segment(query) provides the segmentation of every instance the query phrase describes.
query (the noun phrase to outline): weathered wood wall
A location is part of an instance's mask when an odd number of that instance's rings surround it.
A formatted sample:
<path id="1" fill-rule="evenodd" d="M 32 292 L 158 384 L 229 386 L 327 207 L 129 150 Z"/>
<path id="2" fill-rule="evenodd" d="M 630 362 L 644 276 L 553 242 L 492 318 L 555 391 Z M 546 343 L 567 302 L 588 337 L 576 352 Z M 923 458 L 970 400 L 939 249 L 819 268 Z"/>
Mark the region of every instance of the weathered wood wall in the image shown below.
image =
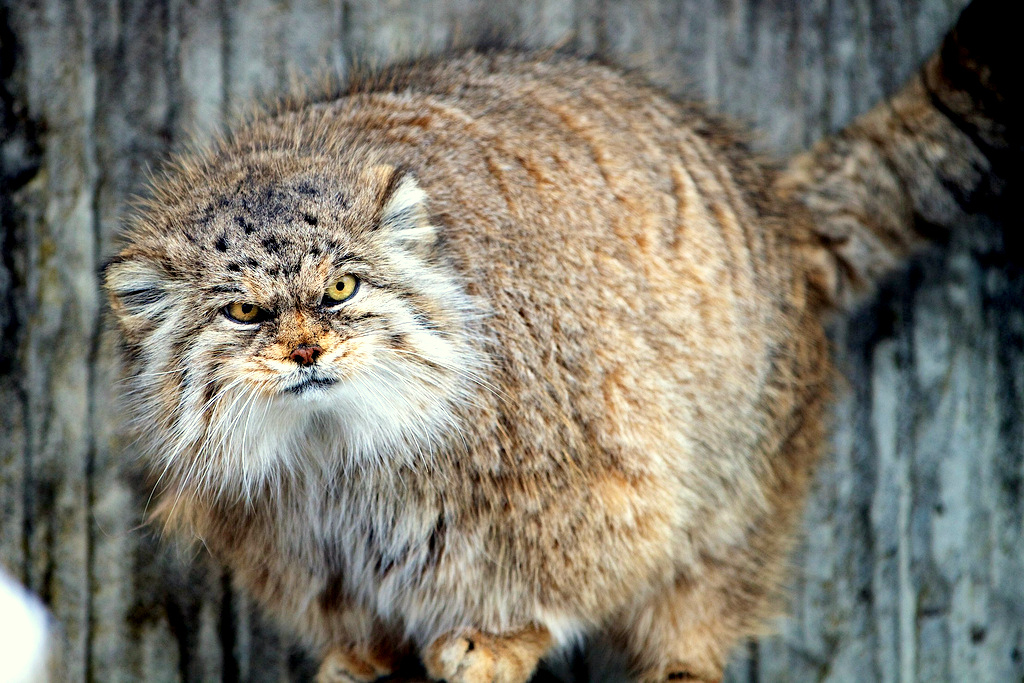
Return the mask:
<path id="1" fill-rule="evenodd" d="M 951 26 L 965 0 L 386 0 L 0 0 L 0 218 L 0 565 L 43 597 L 63 628 L 64 674 L 68 680 L 281 680 L 308 677 L 310 663 L 280 640 L 215 567 L 165 549 L 141 523 L 145 501 L 122 474 L 133 450 L 116 435 L 113 403 L 116 375 L 109 340 L 104 337 L 96 268 L 110 249 L 127 198 L 142 187 L 146 170 L 191 134 L 208 137 L 257 95 L 281 92 L 292 77 L 326 67 L 344 73 L 351 59 L 387 59 L 489 34 L 515 34 L 538 46 L 574 39 L 580 48 L 638 68 L 676 94 L 688 91 L 756 124 L 765 150 L 787 154 L 836 129 L 898 86 Z M 780 623 L 780 635 L 750 645 L 729 671 L 735 681 L 888 680 L 1021 681 L 1024 675 L 1024 275 L 997 227 L 982 219 L 955 237 L 950 249 L 920 258 L 861 312 L 836 326 L 835 342 L 841 370 L 832 453 L 821 468 L 794 580 L 792 618 Z"/>

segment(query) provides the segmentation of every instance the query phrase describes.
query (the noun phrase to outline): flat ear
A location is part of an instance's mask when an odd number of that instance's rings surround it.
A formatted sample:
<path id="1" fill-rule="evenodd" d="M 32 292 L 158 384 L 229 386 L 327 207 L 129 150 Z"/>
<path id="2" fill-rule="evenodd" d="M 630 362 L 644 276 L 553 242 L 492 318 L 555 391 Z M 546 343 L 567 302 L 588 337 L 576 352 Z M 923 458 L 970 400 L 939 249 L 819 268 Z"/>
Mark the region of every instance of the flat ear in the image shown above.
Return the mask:
<path id="1" fill-rule="evenodd" d="M 386 165 L 377 165 L 364 172 L 364 180 L 375 184 L 379 191 L 377 198 L 379 211 L 375 229 L 385 232 L 391 237 L 402 241 L 413 242 L 432 243 L 436 235 L 436 228 L 431 224 L 427 207 L 427 196 L 412 173 Z"/>
<path id="2" fill-rule="evenodd" d="M 132 337 L 156 326 L 167 315 L 169 307 L 168 276 L 151 256 L 129 250 L 125 250 L 104 264 L 102 274 L 112 311 L 126 336 Z"/>

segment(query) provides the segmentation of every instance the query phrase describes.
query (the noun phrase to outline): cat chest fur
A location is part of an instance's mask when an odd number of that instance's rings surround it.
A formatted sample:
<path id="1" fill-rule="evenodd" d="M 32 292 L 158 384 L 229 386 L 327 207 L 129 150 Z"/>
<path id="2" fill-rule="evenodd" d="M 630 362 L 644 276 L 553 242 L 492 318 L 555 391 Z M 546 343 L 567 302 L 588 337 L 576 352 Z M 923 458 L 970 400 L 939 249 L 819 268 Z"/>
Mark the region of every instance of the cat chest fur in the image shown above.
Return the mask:
<path id="1" fill-rule="evenodd" d="M 296 489 L 254 514 L 242 508 L 210 509 L 202 524 L 205 541 L 214 554 L 235 568 L 235 578 L 317 646 L 322 645 L 318 625 L 332 615 L 355 610 L 422 645 L 449 630 L 481 623 L 496 631 L 538 622 L 547 623 L 563 639 L 570 642 L 647 585 L 650 589 L 671 580 L 673 523 L 666 515 L 624 499 L 609 510 L 593 515 L 593 493 L 579 493 L 575 505 L 556 501 L 566 495 L 565 489 L 508 496 L 502 502 L 492 488 L 479 509 L 450 501 L 446 513 L 443 490 L 425 491 L 414 481 L 369 482 L 357 475 L 340 488 L 321 483 L 313 490 Z M 600 540 L 609 553 L 629 553 L 636 559 L 629 572 L 607 566 L 587 553 L 587 543 Z M 536 525 L 553 512 L 563 517 L 554 533 L 536 533 Z M 609 495 L 609 487 L 623 488 L 618 474 L 597 484 Z M 480 585 L 501 587 L 481 594 Z M 496 483 L 475 484 L 487 490 Z"/>

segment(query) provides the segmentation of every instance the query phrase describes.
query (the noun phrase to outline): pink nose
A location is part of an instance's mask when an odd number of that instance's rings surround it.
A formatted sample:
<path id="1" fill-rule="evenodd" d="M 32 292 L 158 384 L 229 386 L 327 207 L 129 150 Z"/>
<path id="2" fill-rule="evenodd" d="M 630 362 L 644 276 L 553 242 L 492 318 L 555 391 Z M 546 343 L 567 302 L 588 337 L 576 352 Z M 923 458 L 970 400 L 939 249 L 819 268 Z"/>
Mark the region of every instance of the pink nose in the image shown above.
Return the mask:
<path id="1" fill-rule="evenodd" d="M 311 345 L 301 344 L 294 349 L 290 355 L 290 359 L 302 366 L 307 366 L 313 364 L 319 356 L 323 353 L 323 349 L 317 345 Z"/>

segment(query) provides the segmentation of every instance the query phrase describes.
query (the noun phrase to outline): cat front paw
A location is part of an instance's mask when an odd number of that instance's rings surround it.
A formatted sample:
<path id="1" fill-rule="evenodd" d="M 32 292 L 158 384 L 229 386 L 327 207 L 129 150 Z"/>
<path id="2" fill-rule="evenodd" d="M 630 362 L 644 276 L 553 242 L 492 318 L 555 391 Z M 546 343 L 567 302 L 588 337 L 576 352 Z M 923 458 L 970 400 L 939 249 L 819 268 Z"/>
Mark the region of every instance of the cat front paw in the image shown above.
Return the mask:
<path id="1" fill-rule="evenodd" d="M 721 675 L 717 674 L 699 674 L 688 668 L 672 667 L 646 672 L 635 677 L 639 683 L 721 683 L 722 679 Z"/>
<path id="2" fill-rule="evenodd" d="M 370 683 L 393 673 L 397 667 L 397 656 L 389 651 L 347 646 L 338 646 L 330 650 L 323 660 L 315 678 L 315 683 Z"/>
<path id="3" fill-rule="evenodd" d="M 526 683 L 532 675 L 540 659 L 550 646 L 551 639 L 546 629 L 538 628 L 530 628 L 510 634 L 496 636 L 472 630 L 449 634 L 434 641 L 423 653 L 423 662 L 429 676 L 435 680 L 443 680 L 449 683 Z"/>
<path id="4" fill-rule="evenodd" d="M 495 656 L 491 649 L 484 644 L 482 635 L 477 633 L 469 633 L 461 636 L 448 636 L 440 638 L 431 645 L 424 654 L 424 662 L 428 675 L 435 680 L 442 680 L 451 683 L 491 683 L 497 681 Z"/>

